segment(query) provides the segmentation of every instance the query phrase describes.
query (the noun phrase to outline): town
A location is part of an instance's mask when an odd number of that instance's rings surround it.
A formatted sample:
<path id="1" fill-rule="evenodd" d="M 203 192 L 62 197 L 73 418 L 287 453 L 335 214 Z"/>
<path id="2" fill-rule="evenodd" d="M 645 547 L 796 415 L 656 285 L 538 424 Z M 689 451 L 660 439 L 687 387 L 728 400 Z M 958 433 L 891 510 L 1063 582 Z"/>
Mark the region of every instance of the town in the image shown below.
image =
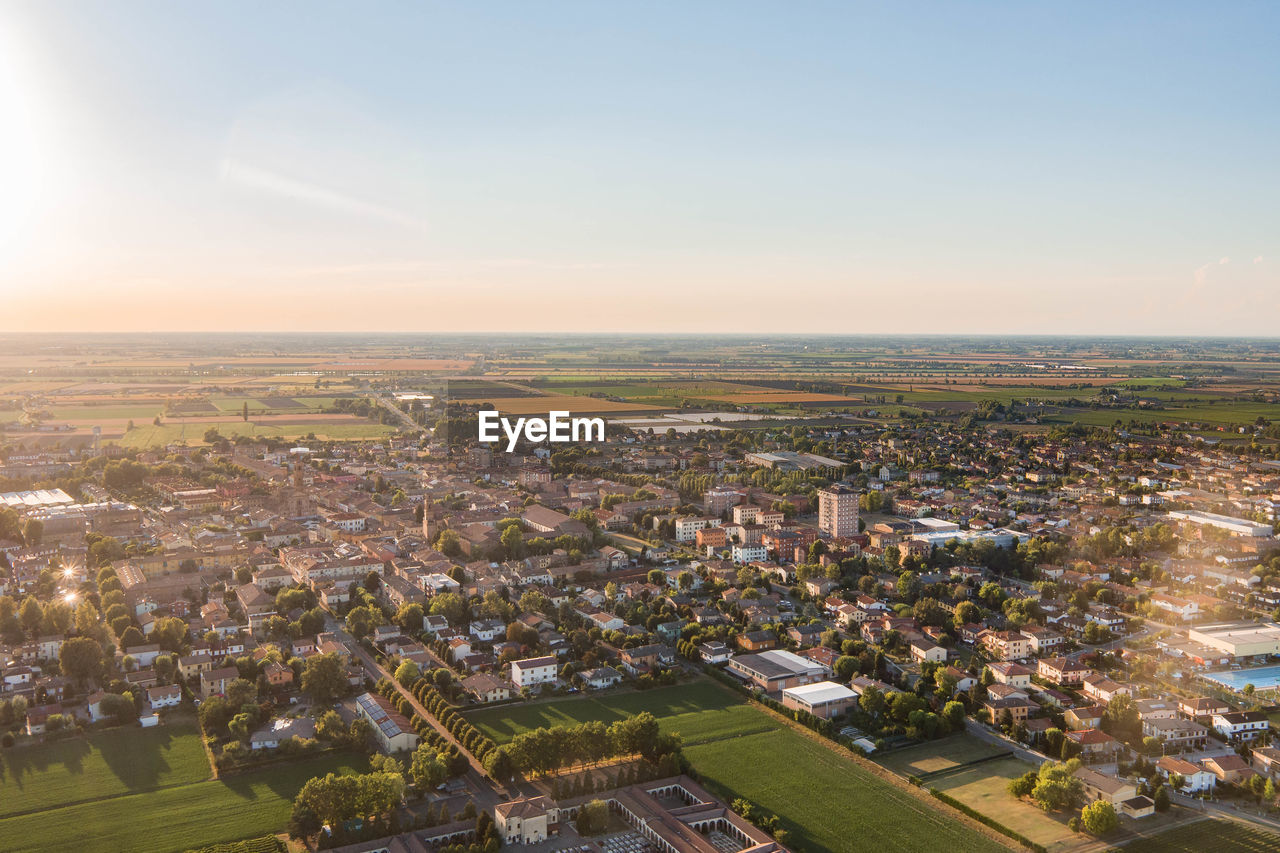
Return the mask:
<path id="1" fill-rule="evenodd" d="M 588 393 L 478 371 L 446 381 L 461 354 L 326 367 L 324 407 L 378 426 L 377 437 L 325 437 L 323 420 L 299 421 L 306 434 L 282 435 L 250 421 L 256 411 L 309 405 L 305 380 L 233 368 L 255 390 L 228 403 L 176 361 L 163 370 L 193 375 L 155 407 L 182 435 L 151 430 L 133 391 L 136 424 L 112 426 L 122 387 L 99 378 L 41 385 L 9 384 L 0 499 L 0 849 L 63 850 L 88 822 L 99 838 L 84 849 L 332 849 L 346 852 L 495 850 L 720 853 L 851 849 L 842 838 L 869 831 L 904 849 L 1161 850 L 1172 835 L 1271 846 L 1280 843 L 1280 749 L 1272 745 L 1280 684 L 1280 470 L 1266 376 L 1244 395 L 1213 378 L 1117 379 L 1008 359 L 1009 378 L 967 376 L 964 394 L 989 401 L 907 409 L 879 398 L 946 393 L 954 380 L 928 371 L 837 380 L 761 385 L 722 376 L 597 383 Z M 499 413 L 602 413 L 608 428 L 551 444 L 526 430 L 495 446 L 477 426 Z M 1219 418 L 1203 423 L 1169 414 L 1186 395 L 1219 396 Z M 667 407 L 627 400 L 680 388 L 701 400 Z M 1107 423 L 1076 422 L 1069 407 L 1095 393 Z M 1105 408 L 1136 383 L 1149 389 L 1122 412 Z M 229 422 L 200 428 L 206 410 L 230 410 Z"/>

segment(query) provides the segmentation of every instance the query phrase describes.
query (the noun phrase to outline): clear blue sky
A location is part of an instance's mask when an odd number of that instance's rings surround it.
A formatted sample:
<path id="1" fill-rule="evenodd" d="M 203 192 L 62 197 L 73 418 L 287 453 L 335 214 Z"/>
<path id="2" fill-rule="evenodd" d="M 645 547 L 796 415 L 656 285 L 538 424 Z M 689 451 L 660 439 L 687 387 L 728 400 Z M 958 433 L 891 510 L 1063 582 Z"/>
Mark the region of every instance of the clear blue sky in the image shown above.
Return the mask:
<path id="1" fill-rule="evenodd" d="M 0 288 L 13 306 L 0 328 L 786 331 L 1276 334 L 1280 310 L 1280 63 L 1276 62 L 1277 3 L 625 3 L 7 2 L 0 15 L 0 179 L 13 190 L 0 199 Z"/>

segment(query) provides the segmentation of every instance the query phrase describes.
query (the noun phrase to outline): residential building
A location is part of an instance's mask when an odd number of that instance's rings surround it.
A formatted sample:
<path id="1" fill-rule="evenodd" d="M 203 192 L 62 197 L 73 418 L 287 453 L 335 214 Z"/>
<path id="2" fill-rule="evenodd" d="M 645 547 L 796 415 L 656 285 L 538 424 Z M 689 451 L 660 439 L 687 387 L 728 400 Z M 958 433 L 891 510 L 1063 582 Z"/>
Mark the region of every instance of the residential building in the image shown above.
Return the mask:
<path id="1" fill-rule="evenodd" d="M 544 656 L 513 661 L 511 665 L 512 682 L 521 690 L 544 684 L 552 684 L 556 683 L 559 666 L 557 658 L 553 656 Z"/>
<path id="2" fill-rule="evenodd" d="M 859 517 L 859 495 L 857 491 L 845 485 L 837 483 L 818 490 L 818 528 L 826 535 L 833 538 L 846 538 L 858 535 Z"/>

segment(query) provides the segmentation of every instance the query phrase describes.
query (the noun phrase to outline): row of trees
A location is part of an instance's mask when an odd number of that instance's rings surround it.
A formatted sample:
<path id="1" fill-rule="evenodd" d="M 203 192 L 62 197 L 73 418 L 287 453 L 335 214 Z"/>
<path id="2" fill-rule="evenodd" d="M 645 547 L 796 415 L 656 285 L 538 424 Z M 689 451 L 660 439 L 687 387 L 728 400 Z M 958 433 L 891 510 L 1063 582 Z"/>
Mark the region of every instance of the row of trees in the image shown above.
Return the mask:
<path id="1" fill-rule="evenodd" d="M 493 741 L 481 732 L 436 690 L 431 681 L 420 679 L 412 689 L 413 694 L 420 704 L 469 752 L 479 761 L 484 762 L 497 748 Z M 394 692 L 394 687 L 388 684 L 384 686 Z"/>
<path id="2" fill-rule="evenodd" d="M 318 833 L 323 825 L 339 826 L 351 820 L 378 817 L 393 810 L 402 800 L 406 781 L 398 772 L 376 771 L 367 774 L 349 775 L 330 774 L 308 780 L 296 797 L 290 823 L 290 833 L 296 837 L 307 837 Z"/>
<path id="3" fill-rule="evenodd" d="M 680 739 L 678 735 L 661 733 L 656 719 L 650 712 L 643 712 L 633 717 L 617 721 L 606 727 L 602 722 L 594 721 L 571 727 L 540 728 L 518 734 L 507 748 L 514 769 L 545 776 L 567 767 L 583 764 L 591 766 L 618 756 L 639 755 L 652 764 L 673 763 L 673 772 L 679 772 Z"/>

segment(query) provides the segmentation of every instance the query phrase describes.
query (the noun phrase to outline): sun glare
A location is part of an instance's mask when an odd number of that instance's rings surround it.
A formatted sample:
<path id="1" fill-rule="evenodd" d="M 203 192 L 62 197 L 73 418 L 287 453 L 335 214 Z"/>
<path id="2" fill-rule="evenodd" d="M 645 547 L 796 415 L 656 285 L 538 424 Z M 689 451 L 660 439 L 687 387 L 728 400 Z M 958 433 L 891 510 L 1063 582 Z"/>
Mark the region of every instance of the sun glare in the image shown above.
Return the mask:
<path id="1" fill-rule="evenodd" d="M 41 204 L 41 191 L 48 156 L 39 141 L 36 87 L 24 47 L 14 29 L 0 26 L 0 186 L 3 190 L 0 194 L 0 272 L 14 259 L 27 243 Z"/>

